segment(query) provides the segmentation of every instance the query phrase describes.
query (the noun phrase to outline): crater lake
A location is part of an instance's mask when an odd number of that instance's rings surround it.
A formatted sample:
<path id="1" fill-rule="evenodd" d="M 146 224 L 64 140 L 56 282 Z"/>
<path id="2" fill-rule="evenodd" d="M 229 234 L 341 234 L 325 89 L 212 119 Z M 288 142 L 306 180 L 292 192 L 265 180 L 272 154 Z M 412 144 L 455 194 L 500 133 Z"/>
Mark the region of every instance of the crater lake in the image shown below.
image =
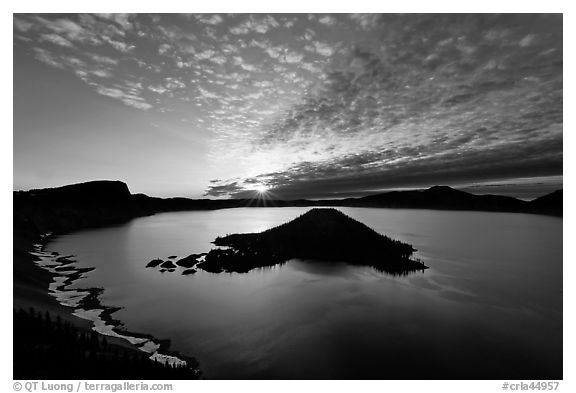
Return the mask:
<path id="1" fill-rule="evenodd" d="M 172 349 L 197 358 L 204 378 L 215 379 L 279 378 L 287 379 L 562 379 L 562 218 L 525 214 L 395 209 L 337 208 L 342 212 L 382 234 L 415 246 L 418 256 L 430 269 L 396 277 L 368 267 L 332 262 L 293 259 L 284 264 L 243 273 L 209 273 L 198 269 L 196 274 L 182 275 L 182 269 L 162 273 L 144 266 L 153 259 L 183 258 L 191 254 L 209 252 L 216 237 L 236 233 L 260 232 L 294 219 L 311 208 L 244 208 L 166 213 L 134 219 L 118 226 L 85 230 L 56 237 L 46 247 L 46 251 L 75 256 L 79 268 L 95 267 L 68 288 L 102 287 L 101 304 L 122 307 L 111 316 L 121 322 L 128 331 L 150 334 L 159 339 L 170 339 Z"/>

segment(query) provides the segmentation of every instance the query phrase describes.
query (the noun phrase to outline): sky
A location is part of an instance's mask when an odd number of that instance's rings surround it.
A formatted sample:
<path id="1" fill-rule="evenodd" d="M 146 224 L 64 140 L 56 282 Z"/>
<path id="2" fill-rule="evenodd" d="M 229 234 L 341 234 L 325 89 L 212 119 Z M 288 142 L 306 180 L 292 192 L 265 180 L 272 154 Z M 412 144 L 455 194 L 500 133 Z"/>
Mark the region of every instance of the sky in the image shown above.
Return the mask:
<path id="1" fill-rule="evenodd" d="M 494 193 L 530 199 L 562 187 L 563 63 L 562 14 L 402 14 L 15 14 L 13 18 L 14 66 L 14 189 L 42 188 L 98 179 L 115 179 L 127 182 L 131 191 L 150 195 L 220 198 L 253 196 L 256 189 L 278 198 L 333 198 L 368 195 L 389 190 L 422 188 L 442 184 L 480 193 Z"/>

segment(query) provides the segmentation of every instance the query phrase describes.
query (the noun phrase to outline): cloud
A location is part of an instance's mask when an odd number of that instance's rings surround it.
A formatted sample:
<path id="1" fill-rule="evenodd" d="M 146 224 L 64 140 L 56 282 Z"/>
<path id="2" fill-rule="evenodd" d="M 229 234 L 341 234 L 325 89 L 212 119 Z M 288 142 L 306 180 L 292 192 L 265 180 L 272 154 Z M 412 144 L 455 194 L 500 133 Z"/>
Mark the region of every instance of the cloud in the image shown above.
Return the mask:
<path id="1" fill-rule="evenodd" d="M 337 21 L 334 17 L 326 15 L 319 18 L 318 19 L 319 22 L 323 24 L 328 26 L 332 26 L 336 24 L 337 22 Z"/>
<path id="2" fill-rule="evenodd" d="M 131 52 L 135 47 L 134 45 L 125 43 L 125 42 L 117 40 L 115 40 L 105 36 L 105 37 L 102 38 L 108 43 L 115 49 L 121 52 L 126 53 Z"/>
<path id="3" fill-rule="evenodd" d="M 529 34 L 520 40 L 519 44 L 521 47 L 525 47 L 529 46 L 535 41 L 537 36 L 534 34 Z"/>
<path id="4" fill-rule="evenodd" d="M 380 19 L 380 14 L 350 14 L 350 19 L 359 25 L 362 29 L 367 30 L 371 30 L 375 28 L 378 24 Z"/>
<path id="5" fill-rule="evenodd" d="M 314 46 L 317 53 L 323 56 L 327 57 L 333 55 L 335 51 L 335 49 L 329 44 L 317 41 L 315 43 L 314 41 Z"/>
<path id="6" fill-rule="evenodd" d="M 99 94 L 116 99 L 122 101 L 126 105 L 133 107 L 137 109 L 146 111 L 154 107 L 148 103 L 141 97 L 137 95 L 128 93 L 123 90 L 119 88 L 111 88 L 102 86 L 98 86 L 96 90 Z"/>
<path id="7" fill-rule="evenodd" d="M 186 88 L 186 84 L 180 80 L 176 78 L 171 77 L 167 77 L 166 79 L 165 77 L 166 83 L 165 87 L 171 90 L 178 89 L 182 89 Z"/>
<path id="8" fill-rule="evenodd" d="M 558 46 L 561 29 L 557 28 L 546 43 L 535 40 L 524 46 L 517 44 L 530 34 L 533 24 L 528 19 L 518 23 L 518 31 L 508 31 L 505 40 L 484 41 L 485 35 L 478 32 L 478 23 L 453 16 L 360 17 L 355 15 L 354 20 L 368 30 L 378 25 L 381 30 L 380 45 L 369 49 L 358 46 L 343 47 L 338 62 L 305 97 L 274 119 L 249 137 L 244 152 L 251 152 L 237 162 L 239 167 L 248 168 L 254 175 L 234 179 L 234 188 L 248 189 L 250 182 L 267 178 L 266 183 L 278 195 L 288 197 L 323 196 L 363 189 L 367 191 L 434 181 L 442 182 L 517 176 L 538 173 L 545 175 L 561 173 L 562 152 L 562 94 L 561 49 L 554 59 L 542 60 L 537 56 L 546 45 Z M 503 21 L 485 16 L 485 28 L 490 29 Z M 230 181 L 224 179 L 216 185 L 221 196 Z M 305 69 L 313 69 L 310 64 L 294 57 L 294 63 Z M 511 45 L 517 49 L 502 51 L 499 47 Z M 462 38 L 452 40 L 456 30 Z M 487 68 L 486 64 L 504 64 Z M 525 160 L 518 161 L 518 151 Z"/>
<path id="9" fill-rule="evenodd" d="M 101 69 L 97 69 L 95 70 L 90 70 L 89 73 L 100 78 L 109 78 L 113 75 L 112 74 L 110 71 Z"/>
<path id="10" fill-rule="evenodd" d="M 211 92 L 205 89 L 200 86 L 197 87 L 197 88 L 202 98 L 207 99 L 219 99 L 220 97 L 221 96 L 213 92 Z"/>
<path id="11" fill-rule="evenodd" d="M 171 45 L 167 44 L 168 43 L 164 43 L 160 45 L 158 49 L 158 53 L 162 55 L 166 53 L 170 50 L 172 49 Z"/>
<path id="12" fill-rule="evenodd" d="M 136 92 L 140 92 L 142 89 L 143 91 L 143 86 L 142 82 L 139 82 L 125 81 L 125 84 L 131 91 Z"/>
<path id="13" fill-rule="evenodd" d="M 89 64 L 77 57 L 68 55 L 60 55 L 52 53 L 42 48 L 34 48 L 35 57 L 42 62 L 53 67 L 61 69 L 68 69 L 73 71 L 75 75 L 90 85 L 95 85 L 90 79 L 90 76 L 94 76 L 100 78 L 109 78 L 113 76 L 111 70 L 107 68 L 96 67 L 92 64 Z M 109 66 L 117 64 L 110 59 L 104 56 L 100 56 L 92 54 L 88 56 L 92 61 L 96 61 L 105 66 Z"/>
<path id="14" fill-rule="evenodd" d="M 157 28 L 162 35 L 166 38 L 172 41 L 175 41 L 179 43 L 188 43 L 197 41 L 197 37 L 194 33 L 184 30 L 178 26 L 170 25 L 162 26 L 164 25 L 159 25 Z"/>
<path id="15" fill-rule="evenodd" d="M 316 36 L 316 32 L 313 30 L 309 28 L 307 28 L 304 33 L 304 36 L 303 36 L 305 40 L 310 41 Z"/>
<path id="16" fill-rule="evenodd" d="M 223 185 L 210 185 L 209 191 L 206 195 L 218 197 L 232 195 L 245 190 L 244 187 L 240 186 L 235 182 L 231 182 L 231 183 Z M 214 181 L 217 182 L 217 180 Z"/>
<path id="17" fill-rule="evenodd" d="M 53 67 L 58 68 L 64 68 L 64 64 L 61 62 L 57 61 L 55 57 L 48 51 L 42 48 L 37 47 L 33 49 L 35 53 L 35 58 L 44 63 Z"/>
<path id="18" fill-rule="evenodd" d="M 210 61 L 219 65 L 222 65 L 226 63 L 227 62 L 227 58 L 223 55 L 217 55 L 210 58 Z"/>
<path id="19" fill-rule="evenodd" d="M 109 20 L 119 25 L 126 30 L 130 30 L 133 26 L 131 20 L 133 16 L 132 14 L 122 13 L 101 13 L 96 15 L 104 19 Z"/>
<path id="20" fill-rule="evenodd" d="M 111 58 L 107 56 L 96 54 L 93 53 L 88 55 L 92 61 L 102 64 L 106 65 L 113 66 L 118 64 L 118 60 Z"/>
<path id="21" fill-rule="evenodd" d="M 277 59 L 287 50 L 283 47 L 281 46 L 269 46 L 264 49 L 267 54 L 273 59 Z"/>
<path id="22" fill-rule="evenodd" d="M 32 27 L 34 25 L 30 22 L 15 16 L 14 15 L 13 20 L 14 28 L 18 30 L 18 31 L 22 33 L 27 33 Z"/>
<path id="23" fill-rule="evenodd" d="M 312 63 L 305 63 L 305 62 L 300 64 L 301 68 L 313 74 L 317 74 L 321 72 L 323 70 L 319 66 Z"/>
<path id="24" fill-rule="evenodd" d="M 193 16 L 199 21 L 205 24 L 212 25 L 217 25 L 223 22 L 223 19 L 221 15 L 215 14 L 197 14 Z"/>
<path id="25" fill-rule="evenodd" d="M 284 58 L 285 62 L 290 63 L 297 63 L 301 61 L 304 57 L 304 55 L 299 53 L 293 52 L 288 52 L 290 53 L 286 53 Z"/>
<path id="26" fill-rule="evenodd" d="M 169 91 L 170 90 L 161 85 L 157 86 L 148 86 L 148 90 L 152 91 L 158 94 L 163 94 Z"/>
<path id="27" fill-rule="evenodd" d="M 95 45 L 101 44 L 102 41 L 92 32 L 85 29 L 77 23 L 69 19 L 62 18 L 53 20 L 38 16 L 34 18 L 39 27 L 48 30 L 65 37 L 68 41 L 82 43 L 87 43 Z"/>
<path id="28" fill-rule="evenodd" d="M 238 56 L 234 56 L 232 60 L 233 64 L 234 64 L 242 68 L 243 70 L 253 72 L 258 70 L 258 69 L 255 65 L 247 63 L 245 61 L 242 57 Z"/>
<path id="29" fill-rule="evenodd" d="M 76 57 L 72 56 L 65 56 L 61 57 L 61 59 L 64 63 L 72 67 L 78 68 L 82 68 L 86 67 L 86 63 L 80 59 Z"/>
<path id="30" fill-rule="evenodd" d="M 253 33 L 266 34 L 270 29 L 275 28 L 280 26 L 277 20 L 271 15 L 259 16 L 249 15 L 244 21 L 237 25 L 229 29 L 230 33 L 236 35 L 245 35 L 249 33 Z"/>
<path id="31" fill-rule="evenodd" d="M 218 195 L 240 192 L 253 181 L 264 181 L 285 195 L 304 194 L 307 187 L 317 193 L 336 193 L 338 188 L 361 188 L 354 179 L 363 179 L 371 188 L 400 183 L 394 179 L 401 175 L 415 182 L 424 179 L 426 171 L 453 171 L 446 163 L 459 163 L 462 174 L 496 173 L 481 161 L 481 152 L 499 151 L 502 157 L 498 165 L 515 166 L 506 151 L 522 150 L 527 160 L 525 168 L 555 168 L 562 134 L 562 16 L 549 15 L 418 15 L 366 14 L 342 15 L 232 15 L 200 14 L 183 16 L 171 15 L 81 15 L 18 15 L 13 18 L 17 49 L 27 49 L 40 61 L 78 77 L 98 93 L 135 108 L 188 119 L 209 136 L 209 158 L 214 166 L 227 168 L 228 178 L 219 173 L 221 181 L 213 184 Z M 487 154 L 493 162 L 499 157 Z M 402 168 L 411 168 L 411 175 Z"/>
<path id="32" fill-rule="evenodd" d="M 489 181 L 495 179 L 511 179 L 527 176 L 547 176 L 560 174 L 562 170 L 562 154 L 558 152 L 559 145 L 558 141 L 543 141 L 544 147 L 517 145 L 512 149 L 508 146 L 486 152 L 478 152 L 465 156 L 453 153 L 421 161 L 411 161 L 382 170 L 358 169 L 358 165 L 376 158 L 362 155 L 326 162 L 322 164 L 302 163 L 281 172 L 265 173 L 257 177 L 237 180 L 233 182 L 219 181 L 208 188 L 206 195 L 241 197 L 243 191 L 250 190 L 250 184 L 256 182 L 266 184 L 276 197 L 288 199 L 313 198 L 342 198 L 380 192 L 389 189 L 408 187 L 419 187 L 423 188 L 438 184 L 458 185 L 469 181 L 472 177 L 476 181 Z M 522 154 L 529 158 L 524 162 L 516 160 L 516 154 Z M 542 150 L 551 153 L 542 155 Z"/>
<path id="33" fill-rule="evenodd" d="M 74 46 L 71 42 L 64 38 L 56 34 L 41 34 L 40 36 L 40 40 L 43 41 L 47 41 L 52 43 L 58 45 L 70 48 L 74 47 Z"/>
<path id="34" fill-rule="evenodd" d="M 217 53 L 215 50 L 211 49 L 208 49 L 201 52 L 196 53 L 196 58 L 198 58 L 200 60 L 205 60 L 209 59 Z"/>

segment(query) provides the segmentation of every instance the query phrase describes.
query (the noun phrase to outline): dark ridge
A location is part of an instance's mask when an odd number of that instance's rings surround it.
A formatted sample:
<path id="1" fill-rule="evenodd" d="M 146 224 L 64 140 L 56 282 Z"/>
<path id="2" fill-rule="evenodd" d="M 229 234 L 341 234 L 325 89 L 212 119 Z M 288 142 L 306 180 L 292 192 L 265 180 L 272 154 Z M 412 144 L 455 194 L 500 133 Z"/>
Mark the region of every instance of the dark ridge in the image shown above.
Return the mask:
<path id="1" fill-rule="evenodd" d="M 522 212 L 527 210 L 528 202 L 523 201 L 512 197 L 493 195 L 476 195 L 454 189 L 447 186 L 436 186 L 425 190 L 405 191 L 397 191 L 369 196 L 357 199 L 348 205 L 353 206 L 377 207 L 398 208 L 419 208 L 449 210 L 495 211 L 518 212 Z"/>
<path id="2" fill-rule="evenodd" d="M 557 216 L 563 216 L 563 190 L 558 190 L 551 193 L 538 198 L 534 200 L 529 203 L 529 207 L 530 211 L 534 213 L 554 215 Z"/>
<path id="3" fill-rule="evenodd" d="M 92 379 L 96 380 L 105 379 L 198 379 L 199 375 L 189 367 L 180 367 L 161 364 L 150 359 L 148 353 L 132 351 L 117 345 L 111 345 L 106 337 L 95 332 L 78 329 L 71 324 L 48 312 L 41 313 L 32 308 L 28 310 L 21 309 L 13 311 L 14 335 L 14 355 L 14 365 L 13 378 L 18 380 L 39 379 Z"/>
<path id="4" fill-rule="evenodd" d="M 500 212 L 529 213 L 562 216 L 562 191 L 557 191 L 529 202 L 506 196 L 494 195 L 475 195 L 446 186 L 435 186 L 425 190 L 403 191 L 396 191 L 359 198 L 334 202 L 338 205 L 356 207 L 395 208 L 426 209 L 483 211 Z"/>
<path id="5" fill-rule="evenodd" d="M 18 192 L 24 197 L 34 198 L 43 203 L 64 206 L 71 206 L 85 204 L 99 205 L 112 203 L 115 204 L 122 201 L 128 202 L 132 196 L 126 184 L 120 181 L 99 180 L 83 183 L 68 185 L 56 188 L 34 189 L 27 192 Z"/>
<path id="6" fill-rule="evenodd" d="M 409 259 L 415 249 L 410 245 L 382 235 L 361 223 L 332 208 L 315 208 L 289 222 L 261 233 L 235 234 L 217 238 L 213 243 L 218 246 L 226 246 L 230 249 L 214 249 L 207 254 L 204 262 L 200 263 L 196 266 L 210 272 L 246 272 L 255 268 L 274 265 L 295 258 L 322 260 L 345 261 L 352 264 L 367 265 L 389 273 L 402 274 L 427 268 L 422 262 Z"/>

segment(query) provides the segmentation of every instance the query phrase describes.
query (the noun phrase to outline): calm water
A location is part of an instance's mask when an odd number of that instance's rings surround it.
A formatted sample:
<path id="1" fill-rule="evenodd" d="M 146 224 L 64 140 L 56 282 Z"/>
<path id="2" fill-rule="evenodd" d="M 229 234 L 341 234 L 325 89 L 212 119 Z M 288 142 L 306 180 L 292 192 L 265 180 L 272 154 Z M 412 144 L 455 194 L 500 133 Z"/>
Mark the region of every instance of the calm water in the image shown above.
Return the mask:
<path id="1" fill-rule="evenodd" d="M 213 211 L 167 213 L 136 219 L 122 226 L 78 232 L 58 238 L 47 247 L 49 251 L 76 255 L 81 267 L 97 267 L 75 287 L 103 287 L 102 304 L 125 307 L 113 316 L 123 322 L 128 330 L 170 339 L 174 349 L 199 359 L 204 376 L 208 378 L 323 378 L 558 379 L 562 377 L 562 220 L 558 218 L 520 214 L 350 208 L 338 209 L 380 232 L 414 245 L 430 270 L 404 277 L 393 277 L 368 268 L 337 263 L 297 260 L 273 268 L 256 270 L 246 274 L 213 274 L 201 271 L 191 277 L 144 268 L 151 259 L 209 251 L 216 236 L 232 233 L 261 231 L 290 220 L 310 208 L 248 208 Z"/>

